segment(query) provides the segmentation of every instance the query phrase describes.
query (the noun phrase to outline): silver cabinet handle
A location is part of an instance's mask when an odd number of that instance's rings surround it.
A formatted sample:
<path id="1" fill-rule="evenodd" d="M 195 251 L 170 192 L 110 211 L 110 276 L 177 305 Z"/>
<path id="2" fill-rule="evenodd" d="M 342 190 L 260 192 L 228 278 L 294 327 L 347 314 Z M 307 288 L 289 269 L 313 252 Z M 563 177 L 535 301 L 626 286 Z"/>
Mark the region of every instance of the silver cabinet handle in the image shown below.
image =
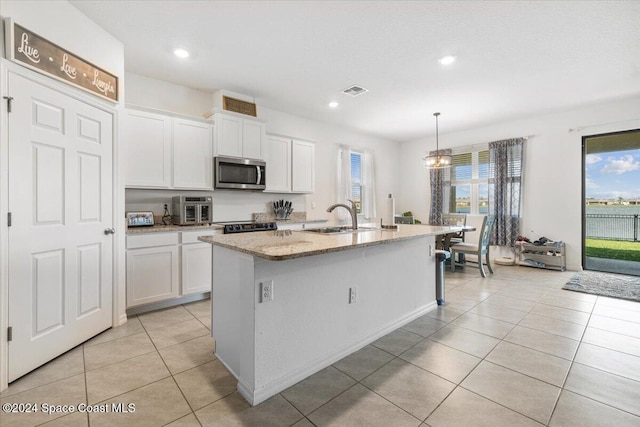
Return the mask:
<path id="1" fill-rule="evenodd" d="M 104 234 L 106 235 L 113 234 L 115 233 L 115 229 L 113 228 L 108 228 L 104 230 Z"/>
<path id="2" fill-rule="evenodd" d="M 259 185 L 261 183 L 261 179 L 262 175 L 261 168 L 260 166 L 256 166 L 257 172 L 257 180 L 256 184 Z"/>

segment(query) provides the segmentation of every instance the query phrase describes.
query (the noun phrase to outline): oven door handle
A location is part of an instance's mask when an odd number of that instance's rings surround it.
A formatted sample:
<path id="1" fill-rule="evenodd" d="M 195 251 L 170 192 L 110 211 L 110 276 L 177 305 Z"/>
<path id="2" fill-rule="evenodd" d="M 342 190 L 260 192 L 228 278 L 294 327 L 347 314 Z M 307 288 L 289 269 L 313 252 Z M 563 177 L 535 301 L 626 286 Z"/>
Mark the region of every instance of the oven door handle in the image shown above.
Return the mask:
<path id="1" fill-rule="evenodd" d="M 262 175 L 261 168 L 260 166 L 256 166 L 257 172 L 257 180 L 256 185 L 259 185 L 261 183 Z"/>

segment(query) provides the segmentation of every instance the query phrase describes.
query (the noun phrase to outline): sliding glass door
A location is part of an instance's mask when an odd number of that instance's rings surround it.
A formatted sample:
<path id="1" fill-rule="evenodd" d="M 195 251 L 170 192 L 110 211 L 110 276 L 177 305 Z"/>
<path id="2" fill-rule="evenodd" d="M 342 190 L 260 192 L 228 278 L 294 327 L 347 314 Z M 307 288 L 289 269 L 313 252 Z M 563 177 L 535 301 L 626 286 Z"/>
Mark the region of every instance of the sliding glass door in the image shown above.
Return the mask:
<path id="1" fill-rule="evenodd" d="M 585 269 L 640 276 L 640 130 L 627 131 L 583 137 L 583 265 Z"/>

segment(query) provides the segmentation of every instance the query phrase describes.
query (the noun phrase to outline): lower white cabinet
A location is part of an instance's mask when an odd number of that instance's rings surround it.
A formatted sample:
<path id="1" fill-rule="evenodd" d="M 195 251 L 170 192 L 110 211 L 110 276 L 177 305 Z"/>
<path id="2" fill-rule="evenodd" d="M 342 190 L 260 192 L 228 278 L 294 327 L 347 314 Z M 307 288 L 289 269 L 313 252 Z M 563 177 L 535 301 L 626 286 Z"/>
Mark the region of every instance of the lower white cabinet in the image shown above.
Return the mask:
<path id="1" fill-rule="evenodd" d="M 129 250 L 127 252 L 127 307 L 131 307 L 177 297 L 179 285 L 179 277 L 178 246 L 164 246 Z"/>
<path id="2" fill-rule="evenodd" d="M 127 308 L 174 299 L 191 294 L 210 292 L 212 272 L 211 245 L 198 240 L 199 236 L 211 235 L 219 232 L 214 230 L 187 231 L 144 233 L 127 236 L 127 276 L 126 281 L 127 293 Z"/>

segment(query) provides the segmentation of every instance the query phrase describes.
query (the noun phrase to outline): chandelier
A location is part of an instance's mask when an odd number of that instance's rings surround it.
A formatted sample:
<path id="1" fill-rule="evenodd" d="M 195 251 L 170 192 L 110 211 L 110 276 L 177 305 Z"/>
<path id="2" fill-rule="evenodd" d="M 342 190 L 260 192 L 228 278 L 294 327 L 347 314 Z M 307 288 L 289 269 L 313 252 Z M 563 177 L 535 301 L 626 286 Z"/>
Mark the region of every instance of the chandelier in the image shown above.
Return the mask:
<path id="1" fill-rule="evenodd" d="M 431 155 L 427 155 L 422 159 L 425 167 L 432 169 L 439 169 L 451 167 L 452 159 L 452 155 L 446 155 L 440 154 L 439 147 L 438 122 L 438 117 L 441 113 L 437 112 L 433 114 L 436 119 L 436 149 L 435 154 Z"/>

